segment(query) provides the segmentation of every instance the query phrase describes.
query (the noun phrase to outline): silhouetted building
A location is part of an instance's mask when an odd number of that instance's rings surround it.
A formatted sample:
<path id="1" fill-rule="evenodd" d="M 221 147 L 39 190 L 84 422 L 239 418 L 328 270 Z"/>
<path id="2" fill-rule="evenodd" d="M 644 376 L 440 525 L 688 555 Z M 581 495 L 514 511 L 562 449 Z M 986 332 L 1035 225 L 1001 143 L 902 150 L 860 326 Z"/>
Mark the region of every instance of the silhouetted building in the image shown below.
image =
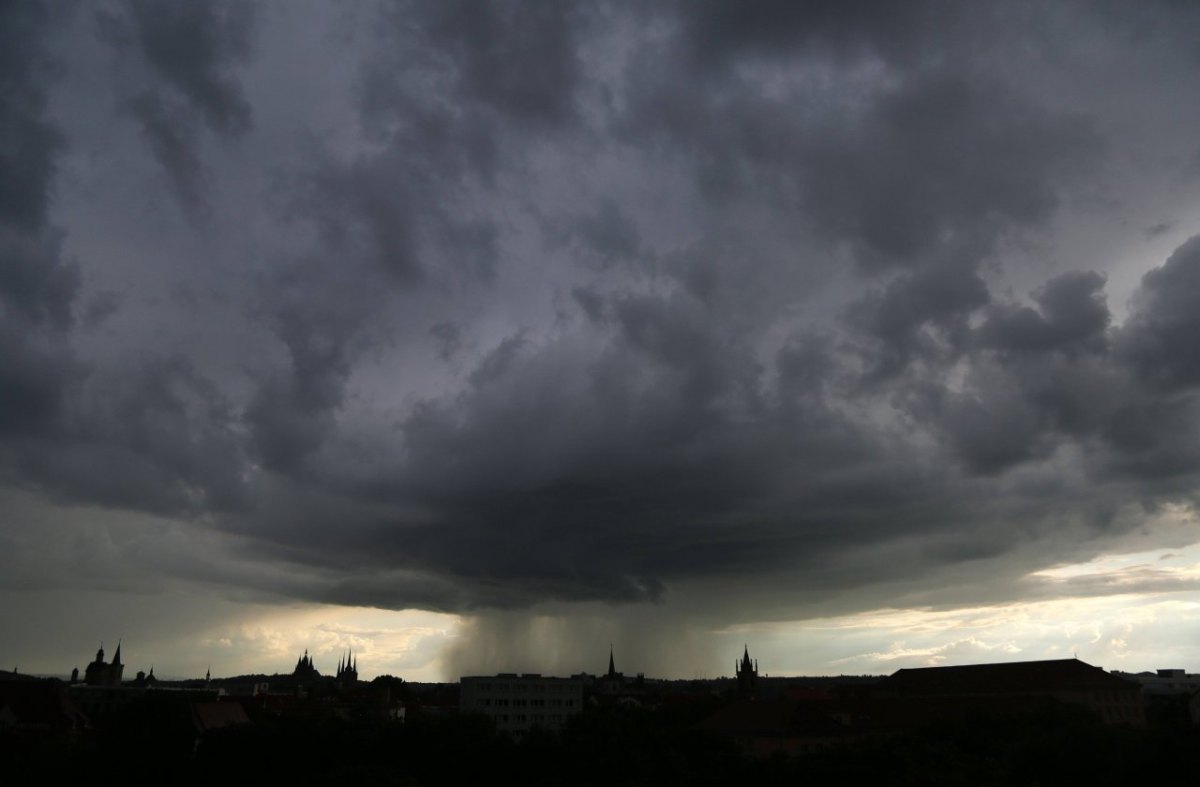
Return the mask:
<path id="1" fill-rule="evenodd" d="M 320 677 L 320 674 L 315 667 L 311 658 L 310 658 L 306 649 L 302 657 L 299 658 L 293 672 L 294 677 L 304 680 L 310 680 Z"/>
<path id="2" fill-rule="evenodd" d="M 1032 706 L 1045 699 L 1084 707 L 1092 711 L 1106 723 L 1144 726 L 1146 721 L 1140 685 L 1107 673 L 1102 669 L 1074 659 L 904 669 L 899 670 L 879 685 L 881 691 L 909 699 L 945 698 L 985 705 L 993 699 L 1028 700 Z"/>
<path id="3" fill-rule="evenodd" d="M 56 680 L 41 680 L 20 676 L 24 679 L 0 681 L 0 738 L 11 744 L 15 742 L 32 743 L 45 738 L 73 736 L 86 730 L 90 726 L 87 716 L 71 701 L 65 685 Z M 11 774 L 6 774 L 6 778 L 11 778 Z"/>
<path id="4" fill-rule="evenodd" d="M 492 719 L 498 730 L 518 737 L 535 727 L 552 730 L 560 729 L 568 719 L 582 711 L 583 681 L 571 678 L 544 677 L 536 674 L 500 674 L 494 677 L 463 677 L 460 681 L 460 711 L 482 713 Z"/>
<path id="5" fill-rule="evenodd" d="M 735 662 L 735 671 L 739 695 L 747 698 L 755 696 L 757 691 L 758 673 L 757 660 L 752 661 L 748 653 L 748 646 L 744 646 L 744 654 L 740 662 Z"/>
<path id="6" fill-rule="evenodd" d="M 1158 726 L 1200 726 L 1200 674 L 1189 674 L 1184 669 L 1174 668 L 1170 669 L 1159 669 L 1153 672 L 1129 673 L 1114 671 L 1114 675 L 1142 686 L 1143 701 L 1148 722 Z"/>
<path id="7" fill-rule="evenodd" d="M 146 672 L 139 670 L 133 682 L 133 686 L 138 687 L 144 687 L 153 686 L 157 683 L 157 679 L 154 674 L 154 670 L 152 666 L 148 675 Z"/>
<path id="8" fill-rule="evenodd" d="M 610 645 L 610 655 L 608 665 L 607 672 L 596 680 L 594 686 L 596 692 L 600 694 L 609 695 L 615 695 L 620 693 L 624 690 L 625 684 L 625 678 L 623 673 L 616 671 L 614 654 Z"/>
<path id="9" fill-rule="evenodd" d="M 114 655 L 112 663 L 107 663 L 103 660 L 105 655 L 102 644 L 98 650 L 94 661 L 86 666 L 84 682 L 89 686 L 117 686 L 121 684 L 124 666 L 121 662 L 121 646 L 120 641 Z"/>
<path id="10" fill-rule="evenodd" d="M 340 659 L 336 674 L 336 678 L 340 684 L 352 684 L 358 681 L 358 674 L 356 664 L 356 658 L 353 656 L 352 651 L 348 651 L 346 656 Z"/>

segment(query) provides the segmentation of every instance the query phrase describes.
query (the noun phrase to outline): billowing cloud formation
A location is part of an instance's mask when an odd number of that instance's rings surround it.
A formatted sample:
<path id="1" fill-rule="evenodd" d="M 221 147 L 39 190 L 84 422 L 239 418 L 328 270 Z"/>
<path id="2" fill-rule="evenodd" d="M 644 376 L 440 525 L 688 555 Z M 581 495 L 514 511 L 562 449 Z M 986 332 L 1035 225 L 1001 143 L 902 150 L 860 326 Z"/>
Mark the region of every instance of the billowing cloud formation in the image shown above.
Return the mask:
<path id="1" fill-rule="evenodd" d="M 834 4 L 413 3 L 355 10 L 137 1 L 61 16 L 32 4 L 6 10 L 0 233 L 0 479 L 51 506 L 92 505 L 172 517 L 204 544 L 177 573 L 230 591 L 353 605 L 459 611 L 673 600 L 681 614 L 764 618 L 870 606 L 888 586 L 928 599 L 974 572 L 989 590 L 1056 560 L 1085 559 L 1140 527 L 1163 504 L 1191 506 L 1198 472 L 1200 243 L 1187 219 L 1200 197 L 1190 119 L 1197 119 L 1192 8 L 908 3 L 871 9 Z M 253 554 L 261 573 L 227 570 L 221 551 Z"/>
<path id="2" fill-rule="evenodd" d="M 245 132 L 251 124 L 252 111 L 231 68 L 248 58 L 253 19 L 253 5 L 234 3 L 174 4 L 144 0 L 131 0 L 97 10 L 97 23 L 102 35 L 110 41 L 119 58 L 119 100 L 126 111 L 138 122 L 149 150 L 170 176 L 175 195 L 186 208 L 195 209 L 204 205 L 202 184 L 206 171 L 200 157 L 201 131 L 205 126 L 217 135 L 235 137 Z"/>

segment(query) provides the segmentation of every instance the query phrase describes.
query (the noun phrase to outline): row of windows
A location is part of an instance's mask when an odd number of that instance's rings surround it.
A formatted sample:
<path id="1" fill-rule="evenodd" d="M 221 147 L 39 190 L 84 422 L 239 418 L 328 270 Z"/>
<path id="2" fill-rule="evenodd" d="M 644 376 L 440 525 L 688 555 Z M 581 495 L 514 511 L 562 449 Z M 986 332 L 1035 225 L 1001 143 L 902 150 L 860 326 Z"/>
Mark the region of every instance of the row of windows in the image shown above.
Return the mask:
<path id="1" fill-rule="evenodd" d="M 513 715 L 505 714 L 495 716 L 496 720 L 501 723 L 507 723 L 511 721 L 515 723 L 528 723 L 529 717 L 524 714 L 517 714 Z M 561 715 L 553 715 L 535 716 L 534 721 L 540 723 L 551 722 L 560 723 L 564 721 L 565 717 Z"/>
<path id="2" fill-rule="evenodd" d="M 1101 702 L 1107 701 L 1110 702 L 1134 702 L 1139 695 L 1131 691 L 1118 692 L 1110 691 L 1101 691 L 1099 692 L 1094 692 L 1093 696 Z"/>
<path id="3" fill-rule="evenodd" d="M 546 708 L 547 699 L 510 699 L 506 697 L 500 697 L 496 699 L 485 697 L 478 702 L 486 708 L 490 708 L 494 704 L 498 708 L 508 708 L 510 703 L 515 708 L 524 708 L 527 704 L 531 708 Z M 550 699 L 550 708 L 575 708 L 575 703 L 574 699 Z"/>
<path id="4" fill-rule="evenodd" d="M 546 707 L 548 701 L 540 699 L 529 700 L 519 699 L 498 698 L 493 700 L 489 698 L 481 698 L 478 703 L 483 707 L 509 707 L 511 701 L 511 706 L 516 707 Z M 575 699 L 569 699 L 565 700 L 559 699 L 553 699 L 549 701 L 549 707 L 566 707 L 571 708 L 575 706 Z"/>
<path id="5" fill-rule="evenodd" d="M 1132 720 L 1140 718 L 1131 708 L 1118 706 L 1114 708 L 1104 707 L 1102 710 L 1103 717 L 1107 720 Z"/>
<path id="6" fill-rule="evenodd" d="M 479 690 L 485 692 L 541 693 L 560 693 L 579 689 L 578 685 L 569 685 L 565 683 L 524 683 L 518 682 L 513 684 L 503 683 L 481 683 L 477 684 Z"/>

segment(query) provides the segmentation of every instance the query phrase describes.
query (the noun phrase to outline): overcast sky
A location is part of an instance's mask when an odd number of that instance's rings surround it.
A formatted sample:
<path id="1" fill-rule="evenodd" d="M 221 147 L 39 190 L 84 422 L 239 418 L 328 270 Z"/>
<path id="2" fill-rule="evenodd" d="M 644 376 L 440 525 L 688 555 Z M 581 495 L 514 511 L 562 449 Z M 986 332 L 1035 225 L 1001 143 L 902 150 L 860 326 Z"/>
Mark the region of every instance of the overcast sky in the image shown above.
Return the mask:
<path id="1" fill-rule="evenodd" d="M 4 3 L 0 31 L 0 658 L 30 672 L 66 672 L 121 636 L 129 668 L 174 675 L 287 670 L 305 647 L 328 672 L 344 647 L 357 648 L 363 673 L 451 679 L 465 672 L 603 670 L 611 642 L 623 670 L 670 677 L 725 674 L 746 641 L 766 672 L 889 672 L 899 666 L 1071 656 L 1112 668 L 1200 667 L 1200 342 L 1200 5 L 1174 2 L 903 2 L 129 2 Z"/>

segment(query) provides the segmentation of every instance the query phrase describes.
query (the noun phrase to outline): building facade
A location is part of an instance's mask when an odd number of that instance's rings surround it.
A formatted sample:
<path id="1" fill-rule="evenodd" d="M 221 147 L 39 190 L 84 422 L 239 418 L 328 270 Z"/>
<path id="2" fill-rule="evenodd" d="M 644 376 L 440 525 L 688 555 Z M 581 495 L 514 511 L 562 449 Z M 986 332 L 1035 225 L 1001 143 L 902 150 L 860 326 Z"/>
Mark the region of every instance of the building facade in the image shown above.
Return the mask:
<path id="1" fill-rule="evenodd" d="M 498 730 L 519 737 L 535 727 L 550 730 L 560 730 L 568 719 L 581 711 L 583 702 L 583 681 L 571 678 L 544 677 L 536 674 L 498 674 L 494 677 L 476 676 L 460 678 L 460 711 L 466 713 L 481 713 L 492 719 Z"/>

